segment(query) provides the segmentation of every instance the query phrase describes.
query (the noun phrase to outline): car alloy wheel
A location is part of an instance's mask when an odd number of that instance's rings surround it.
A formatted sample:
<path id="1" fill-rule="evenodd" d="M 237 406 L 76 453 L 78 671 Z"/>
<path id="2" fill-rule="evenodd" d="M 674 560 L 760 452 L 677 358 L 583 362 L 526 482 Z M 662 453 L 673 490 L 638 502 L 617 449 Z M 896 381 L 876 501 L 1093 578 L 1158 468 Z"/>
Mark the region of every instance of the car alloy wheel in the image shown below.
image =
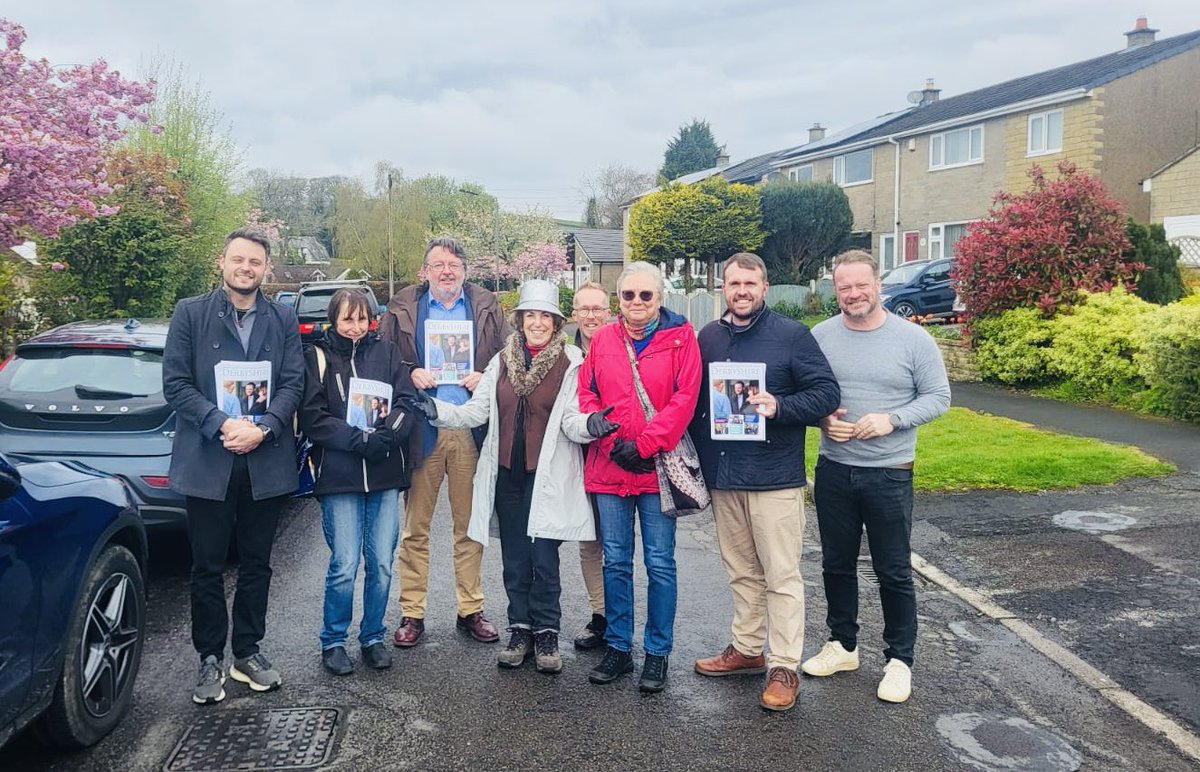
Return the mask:
<path id="1" fill-rule="evenodd" d="M 128 707 L 141 659 L 145 635 L 145 592 L 141 567 L 128 548 L 111 543 L 99 555 L 87 571 L 66 632 L 64 661 L 51 704 L 35 728 L 40 738 L 53 745 L 76 748 L 93 745 L 111 731 Z"/>
<path id="2" fill-rule="evenodd" d="M 918 315 L 916 308 L 910 303 L 906 301 L 902 301 L 894 306 L 894 313 L 902 318 L 908 319 Z"/>

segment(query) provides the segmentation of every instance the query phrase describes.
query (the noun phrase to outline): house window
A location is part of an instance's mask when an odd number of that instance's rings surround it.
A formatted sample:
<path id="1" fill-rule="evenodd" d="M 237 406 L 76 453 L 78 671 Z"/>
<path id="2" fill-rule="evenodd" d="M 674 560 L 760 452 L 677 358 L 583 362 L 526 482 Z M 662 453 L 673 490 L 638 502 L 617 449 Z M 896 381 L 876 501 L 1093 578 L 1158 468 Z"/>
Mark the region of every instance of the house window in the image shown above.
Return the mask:
<path id="1" fill-rule="evenodd" d="M 872 182 L 873 149 L 868 148 L 863 150 L 839 156 L 834 159 L 834 181 L 838 184 L 844 186 Z"/>
<path id="2" fill-rule="evenodd" d="M 1028 155 L 1037 155 L 1058 152 L 1062 150 L 1063 131 L 1063 113 L 1061 109 L 1041 113 L 1031 114 L 1028 119 Z"/>
<path id="3" fill-rule="evenodd" d="M 930 224 L 929 229 L 929 259 L 936 259 L 947 257 L 954 257 L 956 253 L 956 245 L 959 239 L 966 235 L 970 222 L 958 222 L 956 223 L 946 223 Z"/>
<path id="4" fill-rule="evenodd" d="M 788 172 L 788 177 L 790 181 L 809 182 L 813 181 L 813 166 L 809 164 L 789 169 Z"/>
<path id="5" fill-rule="evenodd" d="M 930 139 L 930 169 L 938 169 L 980 163 L 983 159 L 983 126 L 980 125 L 932 135 Z"/>
<path id="6" fill-rule="evenodd" d="M 885 272 L 894 268 L 896 264 L 895 243 L 894 234 L 889 234 L 880 235 L 879 252 L 879 263 L 881 272 Z"/>

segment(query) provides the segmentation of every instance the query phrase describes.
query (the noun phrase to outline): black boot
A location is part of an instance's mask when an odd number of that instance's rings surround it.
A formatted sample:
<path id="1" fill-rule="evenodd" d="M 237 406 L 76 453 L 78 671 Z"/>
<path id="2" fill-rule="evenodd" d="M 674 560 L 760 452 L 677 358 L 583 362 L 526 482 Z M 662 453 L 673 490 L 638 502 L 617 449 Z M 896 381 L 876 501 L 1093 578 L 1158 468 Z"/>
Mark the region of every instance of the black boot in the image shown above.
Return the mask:
<path id="1" fill-rule="evenodd" d="M 601 685 L 611 683 L 624 674 L 632 672 L 634 668 L 631 653 L 620 651 L 610 646 L 606 648 L 604 657 L 600 664 L 590 672 L 588 678 L 591 683 Z"/>
<path id="2" fill-rule="evenodd" d="M 593 613 L 591 620 L 574 640 L 574 647 L 579 650 L 589 650 L 597 648 L 605 643 L 604 637 L 607 626 L 606 619 L 603 615 Z"/>
<path id="3" fill-rule="evenodd" d="M 639 689 L 644 692 L 651 693 L 661 692 L 665 688 L 668 678 L 667 672 L 668 668 L 668 657 L 646 654 L 644 664 L 639 683 Z"/>
<path id="4" fill-rule="evenodd" d="M 347 675 L 353 672 L 354 667 L 343 646 L 334 646 L 321 652 L 321 658 L 322 666 L 329 672 L 335 675 Z"/>

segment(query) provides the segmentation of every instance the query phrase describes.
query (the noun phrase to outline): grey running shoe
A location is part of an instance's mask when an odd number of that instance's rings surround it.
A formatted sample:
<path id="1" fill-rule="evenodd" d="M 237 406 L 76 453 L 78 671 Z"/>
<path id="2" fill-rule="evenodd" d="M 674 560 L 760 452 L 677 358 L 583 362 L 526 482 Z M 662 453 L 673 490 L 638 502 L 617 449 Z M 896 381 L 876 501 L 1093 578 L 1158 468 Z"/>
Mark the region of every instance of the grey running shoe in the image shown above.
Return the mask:
<path id="1" fill-rule="evenodd" d="M 262 653 L 256 653 L 246 658 L 236 658 L 229 674 L 235 680 L 248 685 L 254 691 L 269 691 L 281 686 L 281 677 Z"/>
<path id="2" fill-rule="evenodd" d="M 192 700 L 198 704 L 212 704 L 222 701 L 225 697 L 225 692 L 223 687 L 226 677 L 222 663 L 212 654 L 203 659 L 199 668 L 199 674 L 197 683 L 193 691 Z"/>
<path id="3" fill-rule="evenodd" d="M 530 629 L 522 627 L 511 627 L 507 630 L 512 634 L 505 648 L 497 654 L 497 665 L 502 668 L 519 668 L 529 656 L 533 655 L 533 635 Z"/>
<path id="4" fill-rule="evenodd" d="M 562 671 L 563 665 L 558 646 L 558 632 L 551 630 L 543 630 L 534 634 L 535 664 L 538 671 L 545 674 L 557 674 Z"/>

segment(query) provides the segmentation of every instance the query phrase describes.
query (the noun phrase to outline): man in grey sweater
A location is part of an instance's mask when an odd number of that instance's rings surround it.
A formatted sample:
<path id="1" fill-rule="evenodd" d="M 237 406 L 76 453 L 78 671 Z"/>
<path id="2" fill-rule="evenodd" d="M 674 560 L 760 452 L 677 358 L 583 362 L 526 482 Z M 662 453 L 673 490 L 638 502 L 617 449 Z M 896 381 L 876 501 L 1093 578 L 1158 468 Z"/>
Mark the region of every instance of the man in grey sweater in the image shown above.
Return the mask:
<path id="1" fill-rule="evenodd" d="M 833 282 L 842 314 L 817 325 L 811 331 L 828 360 L 841 389 L 841 408 L 820 421 L 822 435 L 813 489 L 823 553 L 823 575 L 830 639 L 818 654 L 802 663 L 802 671 L 811 676 L 826 676 L 859 668 L 856 563 L 865 525 L 884 616 L 885 668 L 876 695 L 887 702 L 905 702 L 911 694 L 911 670 L 917 626 L 910 548 L 916 427 L 943 415 L 950 405 L 950 390 L 943 361 L 933 340 L 921 327 L 891 314 L 881 304 L 878 264 L 869 253 L 853 249 L 836 257 L 833 264 Z"/>

